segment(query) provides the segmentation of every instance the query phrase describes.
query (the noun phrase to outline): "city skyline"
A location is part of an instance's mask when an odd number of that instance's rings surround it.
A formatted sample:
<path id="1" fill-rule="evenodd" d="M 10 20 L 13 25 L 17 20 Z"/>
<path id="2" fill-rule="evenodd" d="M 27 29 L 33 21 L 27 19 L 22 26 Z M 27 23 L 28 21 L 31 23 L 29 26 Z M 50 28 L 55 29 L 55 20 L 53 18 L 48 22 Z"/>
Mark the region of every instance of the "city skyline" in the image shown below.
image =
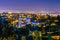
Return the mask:
<path id="1" fill-rule="evenodd" d="M 52 11 L 57 12 L 55 11 L 60 11 L 60 0 L 0 0 L 0 12 L 10 12 L 8 11 L 13 12 L 18 12 L 23 11 L 21 12 L 28 11 L 32 11 L 36 12 L 45 11 Z"/>

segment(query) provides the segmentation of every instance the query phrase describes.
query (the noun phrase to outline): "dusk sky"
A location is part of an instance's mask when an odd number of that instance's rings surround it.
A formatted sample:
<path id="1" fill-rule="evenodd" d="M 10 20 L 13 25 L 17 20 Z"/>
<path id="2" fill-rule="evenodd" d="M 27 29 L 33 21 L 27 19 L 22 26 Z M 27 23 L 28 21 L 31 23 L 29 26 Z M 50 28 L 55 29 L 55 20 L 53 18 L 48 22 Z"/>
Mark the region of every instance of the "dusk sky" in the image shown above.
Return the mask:
<path id="1" fill-rule="evenodd" d="M 42 11 L 60 11 L 60 0 L 0 0 L 0 12 L 6 12 L 11 11 L 11 12 L 24 11 L 37 11 L 35 12 Z"/>

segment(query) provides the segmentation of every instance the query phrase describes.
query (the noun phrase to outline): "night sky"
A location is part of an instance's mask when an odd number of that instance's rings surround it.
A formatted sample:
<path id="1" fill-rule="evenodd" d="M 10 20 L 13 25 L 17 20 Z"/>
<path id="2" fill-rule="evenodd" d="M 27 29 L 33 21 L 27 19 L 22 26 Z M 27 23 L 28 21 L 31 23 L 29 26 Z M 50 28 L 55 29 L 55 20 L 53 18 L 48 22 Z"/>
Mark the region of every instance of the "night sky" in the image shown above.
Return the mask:
<path id="1" fill-rule="evenodd" d="M 21 11 L 25 12 L 23 11 L 33 11 L 37 12 L 42 11 L 60 11 L 60 0 L 0 0 L 0 12 L 8 12 L 9 11 L 14 12 Z"/>

